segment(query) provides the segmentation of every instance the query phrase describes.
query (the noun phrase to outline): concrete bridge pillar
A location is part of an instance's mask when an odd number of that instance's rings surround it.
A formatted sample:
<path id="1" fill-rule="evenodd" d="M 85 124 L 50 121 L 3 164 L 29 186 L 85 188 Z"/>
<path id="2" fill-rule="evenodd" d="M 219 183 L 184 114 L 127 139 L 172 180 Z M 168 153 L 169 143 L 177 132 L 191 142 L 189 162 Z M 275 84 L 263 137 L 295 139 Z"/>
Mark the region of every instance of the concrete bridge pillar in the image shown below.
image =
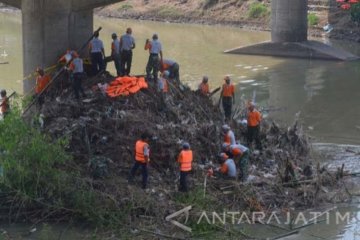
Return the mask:
<path id="1" fill-rule="evenodd" d="M 41 66 L 46 67 L 56 63 L 57 59 L 68 49 L 79 49 L 91 35 L 93 31 L 93 8 L 94 8 L 124 0 L 0 0 L 0 1 L 21 9 L 22 13 L 23 51 L 23 72 L 25 76 L 33 72 L 37 66 Z M 25 93 L 30 92 L 34 85 L 34 81 L 24 81 L 23 88 Z"/>
<path id="2" fill-rule="evenodd" d="M 271 17 L 271 38 L 272 42 L 301 42 L 307 40 L 307 32 L 308 28 L 307 21 L 307 8 L 308 0 L 272 0 L 271 3 L 272 14 Z"/>

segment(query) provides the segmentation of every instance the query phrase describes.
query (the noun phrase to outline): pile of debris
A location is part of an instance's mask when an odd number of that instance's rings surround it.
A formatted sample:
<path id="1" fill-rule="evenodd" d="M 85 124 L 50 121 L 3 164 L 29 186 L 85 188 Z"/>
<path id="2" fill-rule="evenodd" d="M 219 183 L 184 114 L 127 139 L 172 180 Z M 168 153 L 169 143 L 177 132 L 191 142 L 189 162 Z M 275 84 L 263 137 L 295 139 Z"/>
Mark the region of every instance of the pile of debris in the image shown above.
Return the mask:
<path id="1" fill-rule="evenodd" d="M 262 152 L 252 151 L 250 159 L 250 183 L 246 184 L 207 176 L 207 170 L 211 167 L 216 167 L 217 157 L 221 149 L 221 127 L 223 123 L 222 113 L 209 98 L 200 96 L 186 86 L 170 83 L 170 89 L 166 103 L 166 108 L 163 108 L 160 94 L 157 90 L 155 84 L 149 83 L 149 88 L 127 97 L 110 98 L 96 86 L 114 80 L 110 75 L 88 79 L 85 83 L 86 98 L 75 101 L 71 87 L 62 82 L 62 87 L 57 84 L 50 88 L 45 97 L 45 103 L 38 112 L 43 123 L 42 130 L 54 138 L 66 137 L 69 141 L 68 151 L 74 156 L 75 163 L 94 189 L 102 194 L 105 199 L 111 199 L 117 207 L 132 206 L 131 213 L 128 217 L 128 223 L 134 221 L 164 224 L 163 220 L 166 215 L 183 207 L 184 203 L 180 201 L 177 191 L 178 179 L 178 166 L 176 159 L 183 141 L 189 142 L 194 153 L 194 165 L 191 180 L 192 189 L 189 195 L 194 194 L 193 205 L 200 192 L 201 198 L 207 199 L 216 207 L 239 210 L 257 211 L 264 210 L 276 210 L 314 206 L 325 201 L 344 200 L 345 195 L 337 189 L 336 175 L 328 172 L 318 166 L 313 166 L 310 156 L 310 144 L 307 137 L 297 123 L 287 129 L 281 128 L 275 123 L 264 119 L 261 128 L 261 138 L 265 148 Z M 127 177 L 134 160 L 134 145 L 143 131 L 148 131 L 153 136 L 150 143 L 151 153 L 149 189 L 145 192 L 138 186 L 128 185 Z M 245 127 L 240 122 L 234 121 L 231 124 L 240 142 L 245 143 Z M 339 193 L 337 198 L 333 193 L 330 199 L 328 193 L 333 190 Z"/>

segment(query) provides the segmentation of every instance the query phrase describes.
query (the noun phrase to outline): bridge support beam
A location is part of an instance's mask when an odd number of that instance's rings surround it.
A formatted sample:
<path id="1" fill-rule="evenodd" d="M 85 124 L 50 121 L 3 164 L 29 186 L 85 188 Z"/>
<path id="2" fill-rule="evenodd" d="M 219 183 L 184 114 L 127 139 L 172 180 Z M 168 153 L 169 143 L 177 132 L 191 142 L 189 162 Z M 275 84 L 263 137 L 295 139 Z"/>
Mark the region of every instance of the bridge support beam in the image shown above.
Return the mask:
<path id="1" fill-rule="evenodd" d="M 271 36 L 272 42 L 301 42 L 307 40 L 307 32 L 308 28 L 307 19 L 307 10 L 308 0 L 272 0 L 271 3 L 272 14 L 271 17 Z"/>
<path id="2" fill-rule="evenodd" d="M 21 8 L 22 13 L 23 51 L 23 72 L 25 76 L 33 72 L 37 66 L 47 67 L 55 63 L 60 56 L 68 49 L 79 49 L 93 32 L 93 8 L 122 1 L 124 0 L 0 0 L 0 1 L 15 7 Z M 34 81 L 24 81 L 23 87 L 24 93 L 31 91 L 34 85 Z"/>
<path id="3" fill-rule="evenodd" d="M 248 46 L 243 46 L 225 51 L 227 53 L 240 54 L 257 55 L 272 56 L 315 59 L 334 60 L 357 60 L 359 57 L 340 49 L 336 49 L 320 42 L 307 40 L 307 8 L 308 0 L 272 0 L 271 3 L 272 12 L 271 21 L 271 41 Z"/>

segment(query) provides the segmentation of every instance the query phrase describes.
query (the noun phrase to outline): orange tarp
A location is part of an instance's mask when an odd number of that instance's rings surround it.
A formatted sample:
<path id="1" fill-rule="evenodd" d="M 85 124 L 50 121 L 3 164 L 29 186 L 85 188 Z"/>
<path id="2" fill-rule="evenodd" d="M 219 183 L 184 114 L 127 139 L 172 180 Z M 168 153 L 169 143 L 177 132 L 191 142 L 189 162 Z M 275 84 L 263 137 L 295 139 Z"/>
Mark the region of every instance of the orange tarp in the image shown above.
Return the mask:
<path id="1" fill-rule="evenodd" d="M 106 91 L 109 97 L 126 96 L 133 94 L 139 91 L 144 88 L 148 88 L 148 84 L 146 82 L 144 77 L 138 77 L 140 78 L 135 77 L 131 77 L 125 76 L 127 77 L 119 77 L 112 81 Z"/>

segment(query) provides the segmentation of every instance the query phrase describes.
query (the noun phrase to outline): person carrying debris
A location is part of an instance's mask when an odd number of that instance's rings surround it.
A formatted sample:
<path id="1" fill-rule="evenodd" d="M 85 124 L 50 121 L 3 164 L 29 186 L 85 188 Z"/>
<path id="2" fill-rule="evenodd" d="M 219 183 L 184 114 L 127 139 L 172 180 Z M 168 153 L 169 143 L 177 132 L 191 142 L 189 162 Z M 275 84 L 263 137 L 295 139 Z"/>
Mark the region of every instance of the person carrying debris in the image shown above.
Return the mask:
<path id="1" fill-rule="evenodd" d="M 240 180 L 242 181 L 246 181 L 248 176 L 248 168 L 249 154 L 249 150 L 246 146 L 239 144 L 235 144 L 231 145 L 224 143 L 223 145 L 223 149 L 225 152 L 229 152 L 233 157 L 234 161 L 237 162 L 240 169 Z"/>
<path id="2" fill-rule="evenodd" d="M 161 64 L 160 69 L 161 72 L 168 71 L 169 73 L 169 79 L 174 80 L 178 84 L 180 84 L 179 69 L 179 64 L 176 62 L 172 60 L 168 59 L 163 59 L 162 63 L 159 64 Z"/>
<path id="3" fill-rule="evenodd" d="M 128 27 L 125 34 L 121 36 L 120 41 L 121 61 L 121 76 L 129 76 L 130 74 L 133 54 L 131 50 L 135 48 L 135 40 L 133 36 L 132 35 L 132 29 Z"/>
<path id="4" fill-rule="evenodd" d="M 105 55 L 104 46 L 102 40 L 99 39 L 99 32 L 95 32 L 94 34 L 94 38 L 90 41 L 89 48 L 89 54 L 91 58 L 92 68 L 93 74 L 96 75 L 100 72 L 104 70 L 105 65 L 104 60 Z"/>
<path id="5" fill-rule="evenodd" d="M 225 82 L 223 85 L 221 93 L 221 99 L 223 108 L 225 115 L 225 121 L 226 121 L 230 120 L 232 111 L 232 106 L 235 102 L 235 88 L 233 84 L 231 84 L 229 75 L 224 78 Z"/>
<path id="6" fill-rule="evenodd" d="M 146 190 L 147 184 L 148 172 L 147 165 L 150 161 L 150 150 L 148 142 L 149 142 L 150 137 L 148 133 L 144 133 L 141 135 L 141 139 L 136 142 L 135 147 L 135 162 L 130 172 L 129 178 L 128 181 L 133 183 L 133 179 L 138 168 L 141 167 L 142 169 L 142 188 Z"/>
<path id="7" fill-rule="evenodd" d="M 73 76 L 73 87 L 76 99 L 79 99 L 79 93 L 80 91 L 83 97 L 85 97 L 86 96 L 82 87 L 82 79 L 84 76 L 83 64 L 83 60 L 81 59 L 77 53 L 78 52 L 73 51 L 72 54 L 73 60 L 70 64 L 69 69 L 71 72 Z"/>
<path id="8" fill-rule="evenodd" d="M 178 156 L 178 158 L 177 160 L 180 165 L 180 182 L 179 191 L 183 192 L 187 192 L 188 191 L 187 182 L 187 176 L 192 169 L 193 153 L 188 142 L 184 142 L 182 146 L 182 150 Z"/>
<path id="9" fill-rule="evenodd" d="M 1 105 L 0 103 L 1 109 L 0 107 L 1 113 L 1 117 L 3 118 L 7 117 L 6 116 L 9 112 L 10 107 L 9 103 L 9 99 L 8 99 L 6 90 L 4 89 L 3 88 L 0 92 L 1 100 Z"/>
<path id="10" fill-rule="evenodd" d="M 121 75 L 121 71 L 120 52 L 120 42 L 117 37 L 117 34 L 115 33 L 113 33 L 111 37 L 112 37 L 113 40 L 111 44 L 111 56 L 114 62 L 115 67 L 117 74 L 117 76 L 119 76 Z"/>
<path id="11" fill-rule="evenodd" d="M 36 70 L 36 71 L 38 74 L 38 76 L 36 78 L 35 95 L 35 97 L 38 97 L 38 103 L 40 106 L 42 105 L 44 101 L 40 94 L 46 87 L 50 81 L 51 80 L 51 76 L 47 74 L 46 75 L 44 71 L 42 68 L 38 67 Z"/>
<path id="12" fill-rule="evenodd" d="M 149 51 L 150 54 L 149 57 L 146 68 L 147 80 L 148 82 L 151 78 L 151 74 L 152 74 L 154 82 L 156 83 L 157 81 L 160 63 L 162 65 L 163 60 L 162 47 L 161 43 L 158 39 L 158 35 L 154 34 L 151 42 L 148 38 L 146 41 L 144 49 Z M 159 57 L 160 54 L 160 59 Z"/>
<path id="13" fill-rule="evenodd" d="M 262 147 L 260 137 L 260 127 L 261 117 L 261 113 L 255 109 L 255 107 L 254 103 L 250 102 L 248 109 L 247 120 L 247 143 L 250 148 L 254 139 L 255 140 L 257 150 L 262 150 Z"/>
<path id="14" fill-rule="evenodd" d="M 222 127 L 222 133 L 224 137 L 223 142 L 224 143 L 231 145 L 232 145 L 236 144 L 235 135 L 233 131 L 231 129 L 229 125 L 225 124 Z"/>
<path id="15" fill-rule="evenodd" d="M 199 85 L 198 89 L 200 93 L 201 94 L 205 96 L 209 96 L 210 92 L 209 89 L 208 78 L 207 76 L 203 76 L 202 83 Z"/>
<path id="16" fill-rule="evenodd" d="M 220 159 L 220 161 L 221 167 L 217 169 L 225 178 L 229 178 L 231 179 L 236 178 L 236 166 L 234 160 L 230 158 L 229 157 L 226 153 L 221 153 L 219 157 Z"/>

